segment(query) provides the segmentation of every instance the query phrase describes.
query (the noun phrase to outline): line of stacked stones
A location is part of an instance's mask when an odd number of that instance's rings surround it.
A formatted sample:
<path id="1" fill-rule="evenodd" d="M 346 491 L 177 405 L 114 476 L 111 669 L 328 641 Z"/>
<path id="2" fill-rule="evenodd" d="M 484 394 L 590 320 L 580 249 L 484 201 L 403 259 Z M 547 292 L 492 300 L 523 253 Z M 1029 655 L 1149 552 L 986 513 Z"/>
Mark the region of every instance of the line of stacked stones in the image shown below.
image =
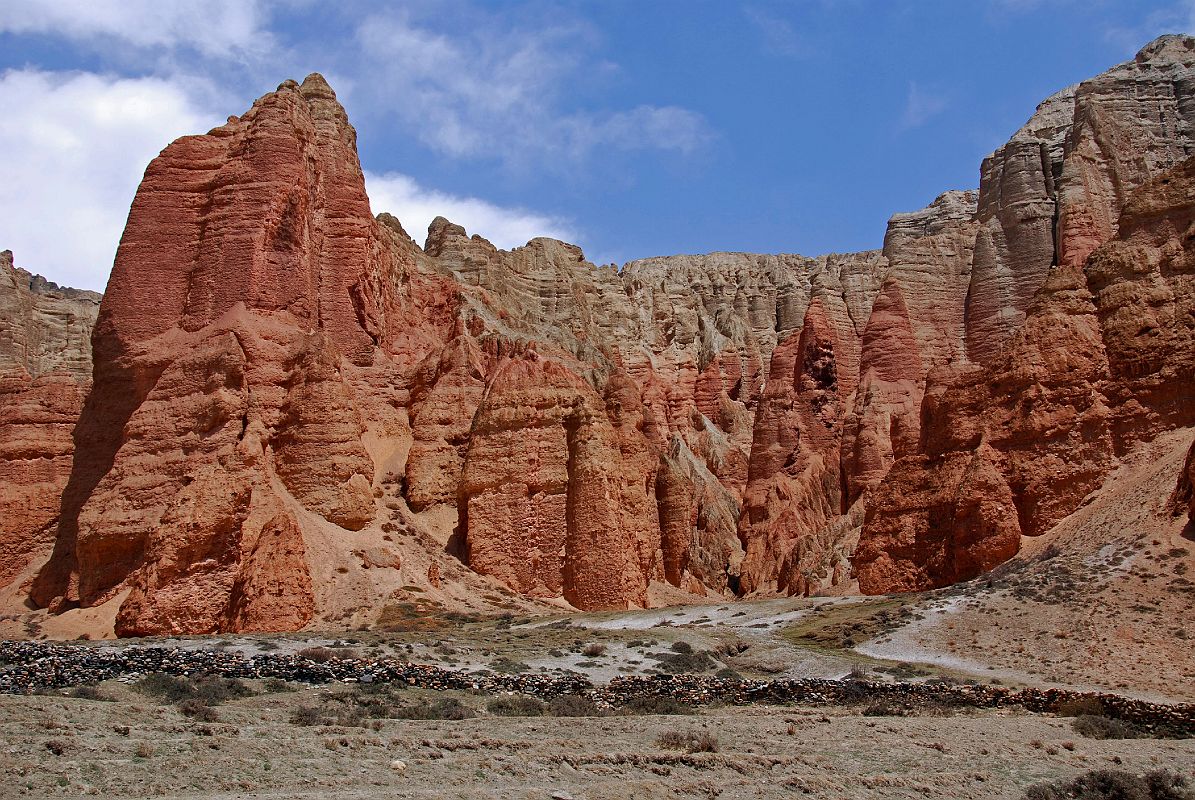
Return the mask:
<path id="1" fill-rule="evenodd" d="M 426 689 L 521 693 L 545 699 L 566 695 L 584 695 L 602 707 L 620 706 L 638 698 L 665 697 L 693 706 L 721 703 L 738 705 L 763 704 L 845 705 L 882 700 L 913 706 L 929 703 L 978 708 L 1019 707 L 1035 712 L 1057 712 L 1068 704 L 1099 705 L 1105 715 L 1129 721 L 1149 731 L 1162 730 L 1181 736 L 1195 736 L 1195 704 L 1158 704 L 1107 693 L 1080 692 L 1061 688 L 1021 689 L 979 684 L 915 683 L 817 679 L 744 680 L 692 674 L 615 677 L 605 687 L 596 687 L 581 674 L 500 674 L 454 670 L 392 659 L 333 658 L 317 661 L 298 655 L 268 653 L 250 656 L 231 650 L 148 647 L 113 648 L 45 642 L 0 641 L 0 694 L 21 694 L 139 676 L 153 672 L 187 676 L 211 674 L 231 678 L 272 678 L 314 684 L 337 682 L 386 683 Z"/>

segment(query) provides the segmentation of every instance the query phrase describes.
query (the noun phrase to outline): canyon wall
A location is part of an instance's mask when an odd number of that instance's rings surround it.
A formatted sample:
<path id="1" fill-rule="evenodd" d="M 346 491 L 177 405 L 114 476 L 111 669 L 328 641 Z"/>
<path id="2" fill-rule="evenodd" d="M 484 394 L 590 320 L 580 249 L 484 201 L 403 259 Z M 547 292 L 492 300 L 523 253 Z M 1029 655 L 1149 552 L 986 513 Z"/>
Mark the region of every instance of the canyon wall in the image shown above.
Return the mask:
<path id="1" fill-rule="evenodd" d="M 992 320 L 1016 318 L 1019 301 L 1007 293 L 1006 313 L 992 312 L 991 274 L 991 220 L 981 226 L 968 311 L 978 304 L 988 312 L 968 316 L 972 362 L 932 371 L 921 412 L 921 435 L 918 450 L 897 461 L 869 506 L 854 564 L 864 592 L 906 591 L 944 586 L 990 569 L 1017 552 L 1021 535 L 1038 536 L 1077 508 L 1133 444 L 1195 421 L 1193 241 L 1195 214 L 1191 127 L 1195 119 L 1195 42 L 1188 37 L 1164 37 L 1144 48 L 1135 60 L 1050 99 L 1013 142 L 1038 135 L 1043 169 L 1035 173 L 1025 155 L 1013 205 L 1019 207 L 1020 233 L 1004 238 L 1003 273 L 1013 276 L 1045 275 L 1025 308 L 1024 323 L 999 347 Z M 1053 262 L 1043 271 L 1046 238 L 1041 222 L 1049 208 L 1053 185 Z M 1056 127 L 1067 97 L 1073 97 L 1073 117 L 1064 132 Z M 1005 173 L 985 162 L 984 176 L 1007 182 L 1009 153 L 1004 149 Z M 981 257 L 988 274 L 978 282 Z"/>
<path id="2" fill-rule="evenodd" d="M 90 382 L 91 362 L 90 334 L 99 308 L 100 294 L 60 287 L 15 266 L 10 250 L 0 253 L 0 587 L 23 578 L 28 569 L 46 558 L 55 540 L 60 497 L 71 470 L 73 448 L 72 433 Z"/>
<path id="3" fill-rule="evenodd" d="M 1164 36 L 1128 63 L 1048 99 L 1013 139 L 982 163 L 979 191 L 947 191 L 925 209 L 892 217 L 880 251 L 816 257 L 727 253 L 645 259 L 617 268 L 592 266 L 576 246 L 544 238 L 507 252 L 439 217 L 420 246 L 391 214 L 371 215 L 351 124 L 322 77 L 287 82 L 211 133 L 179 139 L 150 164 L 133 205 L 90 344 L 90 320 L 39 310 L 6 289 L 0 390 L 16 396 L 0 421 L 7 465 L 35 458 L 45 474 L 11 496 L 40 498 L 12 540 L 0 585 L 51 554 L 28 589 L 33 602 L 55 613 L 114 604 L 119 635 L 294 629 L 317 623 L 373 624 L 391 603 L 528 602 L 586 609 L 618 609 L 685 597 L 853 591 L 884 592 L 938 587 L 990 569 L 1077 506 L 1132 444 L 1192 420 L 1192 94 L 1193 39 Z"/>

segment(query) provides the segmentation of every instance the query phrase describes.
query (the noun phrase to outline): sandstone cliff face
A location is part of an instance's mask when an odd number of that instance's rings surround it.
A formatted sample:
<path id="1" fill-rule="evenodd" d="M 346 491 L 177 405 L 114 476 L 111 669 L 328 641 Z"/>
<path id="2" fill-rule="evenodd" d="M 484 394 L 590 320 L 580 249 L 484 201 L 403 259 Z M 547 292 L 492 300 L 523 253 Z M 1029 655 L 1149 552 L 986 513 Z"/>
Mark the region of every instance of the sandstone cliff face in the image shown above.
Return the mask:
<path id="1" fill-rule="evenodd" d="M 27 569 L 44 559 L 53 545 L 61 493 L 70 473 L 73 447 L 71 435 L 91 380 L 90 333 L 96 317 L 100 295 L 57 286 L 14 266 L 11 251 L 0 253 L 0 555 L 0 587 L 22 577 Z"/>
<path id="2" fill-rule="evenodd" d="M 1188 530 L 1195 532 L 1195 443 L 1194 441 L 1187 455 L 1185 464 L 1179 474 L 1176 487 L 1170 499 L 1171 511 L 1177 516 L 1187 513 L 1188 519 Z"/>
<path id="3" fill-rule="evenodd" d="M 1016 551 L 1016 536 L 1042 534 L 1097 489 L 1128 446 L 1191 420 L 1190 273 L 1185 237 L 1191 218 L 1190 161 L 1195 39 L 1165 36 L 1144 48 L 1135 60 L 1049 98 L 1010 143 L 984 162 L 980 192 L 979 225 L 967 304 L 967 356 L 986 369 L 963 364 L 934 372 L 921 409 L 920 445 L 893 468 L 869 509 L 855 564 L 863 591 L 911 590 L 945 585 L 989 569 Z M 965 461 L 982 469 L 990 513 L 957 515 L 957 506 L 975 490 L 958 466 Z M 999 523 L 1001 511 L 1015 514 L 1015 523 Z"/>
<path id="4" fill-rule="evenodd" d="M 886 478 L 869 510 L 854 563 L 864 592 L 905 591 L 940 586 L 981 573 L 1015 553 L 1020 534 L 1039 535 L 1074 510 L 1110 473 L 1120 453 L 1163 430 L 1195 422 L 1195 374 L 1192 370 L 1191 319 L 1195 317 L 1191 256 L 1195 217 L 1195 160 L 1187 160 L 1144 186 L 1126 201 L 1115 239 L 1093 252 L 1082 269 L 1062 264 L 1053 271 L 1030 308 L 1026 322 L 992 366 L 946 369 L 932 375 L 924 403 L 920 453 L 901 460 Z M 980 513 L 958 514 L 958 504 L 980 505 Z M 959 472 L 965 462 L 973 472 Z"/>
<path id="5" fill-rule="evenodd" d="M 101 298 L 99 293 L 62 287 L 14 266 L 13 253 L 0 250 L 0 370 L 7 372 L 21 370 L 33 378 L 54 372 L 66 373 L 83 380 L 90 379 L 92 363 L 90 340 Z"/>
<path id="6" fill-rule="evenodd" d="M 1193 442 L 1187 456 L 1185 465 L 1179 476 L 1175 490 L 1171 500 L 1173 509 L 1180 514 L 1185 510 L 1188 516 L 1187 531 L 1195 534 L 1195 442 Z"/>
<path id="7" fill-rule="evenodd" d="M 1059 197 L 1057 247 L 1058 263 L 1065 266 L 1082 266 L 1090 253 L 1117 233 L 1119 216 L 1128 197 L 1149 178 L 1190 156 L 1195 109 L 1191 99 L 1195 88 L 1195 40 L 1184 36 L 1164 36 L 1143 48 L 1134 60 L 1079 85 L 1075 92 L 1074 119 L 1066 140 L 1058 191 Z"/>
<path id="8" fill-rule="evenodd" d="M 59 513 L 54 553 L 32 584 L 32 599 L 54 611 L 117 602 L 119 634 L 287 629 L 347 619 L 370 624 L 387 602 L 410 600 L 410 586 L 444 599 L 483 596 L 498 584 L 534 600 L 598 610 L 646 605 L 659 582 L 698 595 L 841 592 L 914 590 L 962 580 L 997 565 L 1095 491 L 1128 445 L 1192 420 L 1192 166 L 1189 162 L 1192 40 L 1170 37 L 1149 45 L 1135 61 L 1052 97 L 982 168 L 979 192 L 947 192 L 921 211 L 893 216 L 881 251 L 813 257 L 732 253 L 645 259 L 618 269 L 593 267 L 576 246 L 541 238 L 508 252 L 440 217 L 420 247 L 390 214 L 371 217 L 349 121 L 322 77 L 286 83 L 219 129 L 172 143 L 145 172 L 94 331 L 94 385 L 75 427 L 73 460 L 65 436 L 81 402 L 30 363 L 89 372 L 64 324 L 0 328 L 0 350 L 22 371 L 3 383 L 10 464 L 45 442 L 47 475 L 27 542 L 45 542 Z M 5 318 L 33 319 L 19 302 Z"/>
<path id="9" fill-rule="evenodd" d="M 984 161 L 981 171 L 979 217 L 981 222 L 967 306 L 967 357 L 980 364 L 991 364 L 1020 325 L 1051 264 L 1081 267 L 1090 253 L 1117 233 L 1117 222 L 1126 199 L 1153 176 L 1190 156 L 1195 107 L 1190 100 L 1195 83 L 1195 39 L 1166 35 L 1143 48 L 1134 60 L 1050 97 L 1010 142 Z"/>
<path id="10" fill-rule="evenodd" d="M 1033 297 L 1044 282 L 1050 266 L 1055 263 L 1055 219 L 1057 211 L 1057 182 L 1060 178 L 1064 143 L 1074 118 L 1075 87 L 1070 87 L 1045 100 L 1025 125 L 1008 142 L 983 161 L 980 171 L 979 220 L 967 302 L 966 350 L 969 359 L 977 363 L 989 364 L 1021 326 Z"/>
<path id="11" fill-rule="evenodd" d="M 364 421 L 344 374 L 354 367 L 368 367 L 387 321 L 376 291 L 386 267 L 377 226 L 369 216 L 352 130 L 326 84 L 315 76 L 300 86 L 290 82 L 258 101 L 245 116 L 207 134 L 178 140 L 150 165 L 132 209 L 95 330 L 95 385 L 80 420 L 75 465 L 65 496 L 56 552 L 34 584 L 33 599 L 54 608 L 98 604 L 129 588 L 116 625 L 119 633 L 294 628 L 311 616 L 312 594 L 297 516 L 306 510 L 351 528 L 373 519 L 373 463 L 362 442 Z"/>

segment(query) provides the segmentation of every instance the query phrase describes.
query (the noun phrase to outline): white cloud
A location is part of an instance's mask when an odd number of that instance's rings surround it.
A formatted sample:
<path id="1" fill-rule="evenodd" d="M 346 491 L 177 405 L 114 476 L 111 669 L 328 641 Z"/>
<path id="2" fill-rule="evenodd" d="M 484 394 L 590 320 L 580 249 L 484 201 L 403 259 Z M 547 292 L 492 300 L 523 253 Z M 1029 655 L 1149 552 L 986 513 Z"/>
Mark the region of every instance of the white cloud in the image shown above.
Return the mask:
<path id="1" fill-rule="evenodd" d="M 566 159 L 579 160 L 602 148 L 621 150 L 669 150 L 688 154 L 711 137 L 703 116 L 676 106 L 641 105 L 629 110 L 569 111 L 571 84 L 616 67 L 586 58 L 588 32 L 582 27 L 559 26 L 530 30 L 502 30 L 482 24 L 449 37 L 413 23 L 403 15 L 371 17 L 358 28 L 358 39 L 372 79 L 370 87 L 380 95 L 374 105 L 389 109 L 424 145 L 452 157 L 495 157 L 507 162 L 534 163 L 540 168 Z"/>
<path id="2" fill-rule="evenodd" d="M 948 100 L 945 96 L 929 92 L 923 89 L 914 82 L 910 82 L 905 109 L 901 119 L 900 128 L 905 129 L 910 129 L 922 126 L 932 118 L 942 112 L 948 106 Z"/>
<path id="3" fill-rule="evenodd" d="M 778 55 L 790 57 L 802 57 L 809 54 L 810 49 L 803 39 L 796 31 L 790 22 L 761 8 L 747 7 L 743 10 L 747 19 L 757 31 L 766 51 Z"/>
<path id="4" fill-rule="evenodd" d="M 65 285 L 100 290 L 104 288 L 133 197 L 148 162 L 169 142 L 183 134 L 205 131 L 223 120 L 196 107 L 182 84 L 155 78 L 124 79 L 94 74 L 23 70 L 0 73 L 0 170 L 5 179 L 0 198 L 0 248 L 13 250 L 17 264 Z"/>
<path id="5" fill-rule="evenodd" d="M 388 212 L 397 217 L 411 236 L 422 244 L 431 221 L 438 215 L 464 227 L 471 234 L 478 233 L 500 248 L 507 249 L 524 245 L 532 238 L 543 236 L 575 242 L 578 234 L 566 220 L 521 208 L 499 206 L 478 198 L 457 196 L 421 186 L 411 177 L 395 172 L 380 174 L 366 172 L 365 177 L 371 208 L 374 213 Z"/>
<path id="6" fill-rule="evenodd" d="M 1105 32 L 1105 39 L 1123 51 L 1126 57 L 1133 55 L 1146 44 L 1162 34 L 1171 33 L 1195 34 L 1195 0 L 1181 0 L 1138 17 L 1134 26 L 1112 27 Z"/>
<path id="7" fill-rule="evenodd" d="M 271 38 L 262 29 L 264 14 L 262 6 L 255 0 L 205 0 L 199 3 L 188 0 L 24 0 L 0 4 L 0 32 L 53 35 L 93 44 L 96 39 L 115 39 L 139 47 L 171 47 L 190 46 L 208 56 L 226 56 L 262 48 Z"/>

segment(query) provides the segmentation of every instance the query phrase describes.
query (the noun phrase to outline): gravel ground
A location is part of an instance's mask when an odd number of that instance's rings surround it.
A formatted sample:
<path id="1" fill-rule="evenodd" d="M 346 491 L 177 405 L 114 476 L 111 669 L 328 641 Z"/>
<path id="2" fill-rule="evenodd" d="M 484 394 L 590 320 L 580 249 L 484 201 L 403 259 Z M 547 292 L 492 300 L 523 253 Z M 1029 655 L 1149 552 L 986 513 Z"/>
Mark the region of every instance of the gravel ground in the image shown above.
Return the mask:
<path id="1" fill-rule="evenodd" d="M 111 701 L 42 696 L 0 698 L 0 797 L 66 797 L 70 796 L 210 798 L 504 798 L 597 800 L 601 798 L 844 798 L 1019 798 L 1029 784 L 1103 767 L 1142 772 L 1167 766 L 1195 781 L 1195 740 L 1090 740 L 1075 734 L 1068 719 L 1013 710 L 974 711 L 946 716 L 868 717 L 858 708 L 722 707 L 682 716 L 538 717 L 516 718 L 485 715 L 486 698 L 465 694 L 455 696 L 484 715 L 462 720 L 373 720 L 368 727 L 292 724 L 296 708 L 337 705 L 334 696 L 348 688 L 313 688 L 234 699 L 215 708 L 213 721 L 200 721 L 118 683 L 99 688 Z M 667 732 L 711 734 L 718 751 L 689 753 L 660 744 Z"/>

